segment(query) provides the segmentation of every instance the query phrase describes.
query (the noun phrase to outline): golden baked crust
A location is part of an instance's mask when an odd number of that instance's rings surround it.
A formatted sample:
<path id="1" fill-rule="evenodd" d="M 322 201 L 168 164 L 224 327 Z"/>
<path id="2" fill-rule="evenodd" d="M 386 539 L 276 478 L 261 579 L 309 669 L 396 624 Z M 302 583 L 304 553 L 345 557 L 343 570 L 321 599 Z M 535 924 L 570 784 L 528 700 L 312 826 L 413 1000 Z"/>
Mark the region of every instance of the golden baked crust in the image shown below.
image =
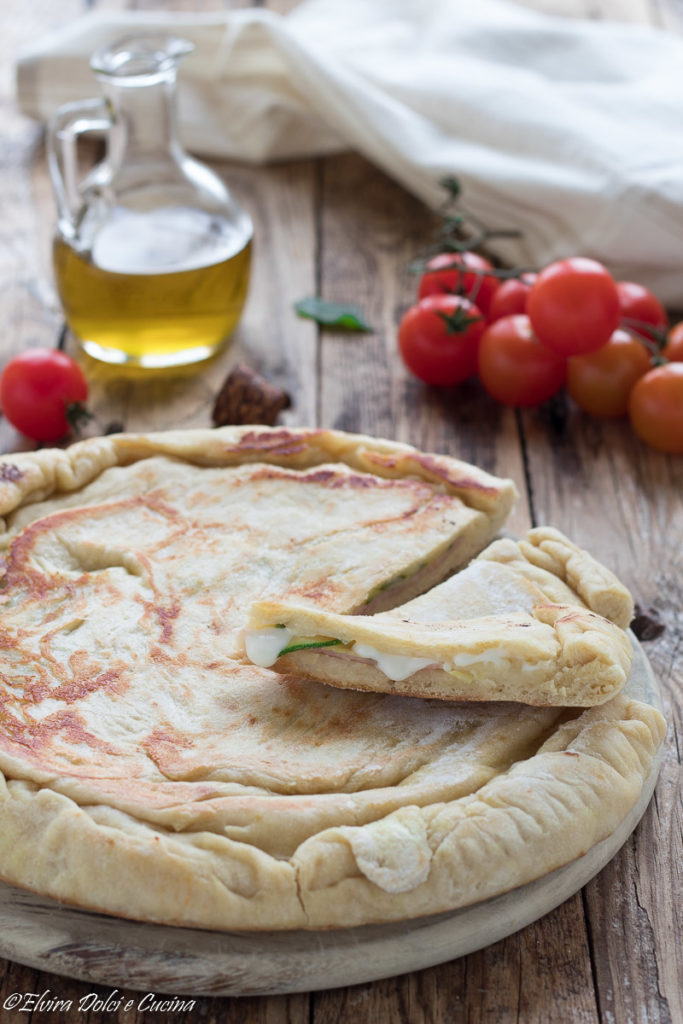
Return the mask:
<path id="1" fill-rule="evenodd" d="M 95 439 L 67 449 L 6 457 L 0 465 L 0 512 L 5 516 L 0 669 L 0 876 L 7 881 L 79 906 L 144 920 L 221 929 L 272 929 L 334 927 L 441 911 L 510 888 L 568 861 L 611 832 L 637 798 L 663 734 L 658 712 L 622 696 L 588 712 L 498 704 L 463 705 L 338 690 L 245 664 L 236 646 L 251 601 L 278 595 L 342 614 L 361 607 L 385 581 L 406 574 L 418 585 L 423 560 L 449 572 L 486 544 L 512 504 L 513 486 L 446 457 L 427 456 L 404 446 L 331 432 L 228 428 L 221 430 Z"/>
<path id="2" fill-rule="evenodd" d="M 251 608 L 246 632 L 247 654 L 253 661 L 340 687 L 443 699 L 486 701 L 506 700 L 535 705 L 586 707 L 604 703 L 624 688 L 632 663 L 631 643 L 624 630 L 632 618 L 632 596 L 611 572 L 553 528 L 532 529 L 522 541 L 496 540 L 464 569 L 421 596 L 384 613 L 344 615 L 286 600 L 257 601 Z M 259 660 L 258 646 L 263 637 L 273 641 L 276 647 Z M 598 607 L 612 614 L 616 622 L 597 613 Z M 280 657 L 275 658 L 279 639 Z"/>

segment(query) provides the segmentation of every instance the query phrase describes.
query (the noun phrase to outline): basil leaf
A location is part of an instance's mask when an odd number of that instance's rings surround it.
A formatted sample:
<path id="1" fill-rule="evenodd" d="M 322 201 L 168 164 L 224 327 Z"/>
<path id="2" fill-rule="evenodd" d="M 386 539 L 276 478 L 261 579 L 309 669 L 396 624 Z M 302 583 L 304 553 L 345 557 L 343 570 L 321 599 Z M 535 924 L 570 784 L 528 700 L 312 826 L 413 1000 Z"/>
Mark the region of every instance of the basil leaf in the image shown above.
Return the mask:
<path id="1" fill-rule="evenodd" d="M 341 644 L 343 642 L 337 638 L 325 641 L 319 641 L 307 643 L 305 642 L 291 645 L 281 650 L 279 656 L 294 652 L 300 650 L 325 647 Z"/>
<path id="2" fill-rule="evenodd" d="M 300 300 L 293 305 L 299 317 L 308 318 L 323 326 L 331 327 L 358 332 L 372 332 L 373 328 L 367 323 L 358 307 L 352 304 L 344 304 L 334 303 L 315 296 L 311 296 Z"/>

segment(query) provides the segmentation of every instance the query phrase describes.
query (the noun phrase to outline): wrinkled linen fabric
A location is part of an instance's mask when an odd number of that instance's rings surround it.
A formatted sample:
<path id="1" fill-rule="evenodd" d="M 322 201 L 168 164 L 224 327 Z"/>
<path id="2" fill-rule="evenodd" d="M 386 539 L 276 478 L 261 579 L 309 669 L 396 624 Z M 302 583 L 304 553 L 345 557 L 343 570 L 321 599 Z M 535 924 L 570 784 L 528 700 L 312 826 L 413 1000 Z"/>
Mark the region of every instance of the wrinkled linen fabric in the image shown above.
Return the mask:
<path id="1" fill-rule="evenodd" d="M 493 227 L 521 227 L 524 240 L 497 242 L 500 257 L 522 265 L 538 265 L 577 252 L 603 260 L 618 277 L 639 280 L 672 306 L 683 306 L 683 39 L 650 26 L 558 18 L 500 0 L 309 0 L 284 17 L 260 8 L 213 14 L 104 11 L 86 15 L 44 36 L 21 55 L 18 67 L 18 100 L 23 112 L 45 119 L 63 102 L 99 94 L 87 60 L 97 47 L 133 32 L 167 30 L 192 40 L 196 50 L 182 65 L 179 90 L 180 127 L 184 145 L 200 154 L 262 163 L 356 149 L 432 207 L 444 200 L 439 180 L 450 173 L 462 180 L 467 206 Z"/>

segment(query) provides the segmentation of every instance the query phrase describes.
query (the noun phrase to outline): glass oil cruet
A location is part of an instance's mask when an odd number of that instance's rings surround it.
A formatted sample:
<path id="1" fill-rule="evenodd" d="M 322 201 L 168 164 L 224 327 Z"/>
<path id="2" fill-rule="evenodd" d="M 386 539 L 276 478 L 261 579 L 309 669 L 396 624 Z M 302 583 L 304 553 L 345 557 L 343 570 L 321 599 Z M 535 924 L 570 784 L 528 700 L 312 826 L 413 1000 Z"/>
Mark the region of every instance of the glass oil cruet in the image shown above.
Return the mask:
<path id="1" fill-rule="evenodd" d="M 55 279 L 67 322 L 89 355 L 106 362 L 154 368 L 183 365 L 210 357 L 222 344 L 240 319 L 249 280 L 252 221 L 214 172 L 185 153 L 176 138 L 175 95 L 178 64 L 193 48 L 189 42 L 171 37 L 141 36 L 124 39 L 95 53 L 90 64 L 103 89 L 103 97 L 60 107 L 48 129 L 48 161 L 58 209 L 58 223 L 53 252 Z M 106 133 L 106 157 L 79 182 L 77 145 L 79 136 L 91 130 Z"/>

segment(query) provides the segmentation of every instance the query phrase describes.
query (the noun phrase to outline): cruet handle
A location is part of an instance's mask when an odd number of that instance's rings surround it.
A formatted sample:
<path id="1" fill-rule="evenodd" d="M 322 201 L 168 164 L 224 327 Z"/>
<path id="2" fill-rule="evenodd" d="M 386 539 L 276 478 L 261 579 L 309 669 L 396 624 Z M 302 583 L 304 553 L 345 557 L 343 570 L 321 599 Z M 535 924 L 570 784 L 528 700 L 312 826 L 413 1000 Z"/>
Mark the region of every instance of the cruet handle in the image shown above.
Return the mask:
<path id="1" fill-rule="evenodd" d="M 106 97 L 65 104 L 58 109 L 47 126 L 47 154 L 49 171 L 55 195 L 60 223 L 65 221 L 73 228 L 77 228 L 83 209 L 83 202 L 78 175 L 77 144 L 80 136 L 89 132 L 108 132 L 115 122 L 114 110 Z"/>

